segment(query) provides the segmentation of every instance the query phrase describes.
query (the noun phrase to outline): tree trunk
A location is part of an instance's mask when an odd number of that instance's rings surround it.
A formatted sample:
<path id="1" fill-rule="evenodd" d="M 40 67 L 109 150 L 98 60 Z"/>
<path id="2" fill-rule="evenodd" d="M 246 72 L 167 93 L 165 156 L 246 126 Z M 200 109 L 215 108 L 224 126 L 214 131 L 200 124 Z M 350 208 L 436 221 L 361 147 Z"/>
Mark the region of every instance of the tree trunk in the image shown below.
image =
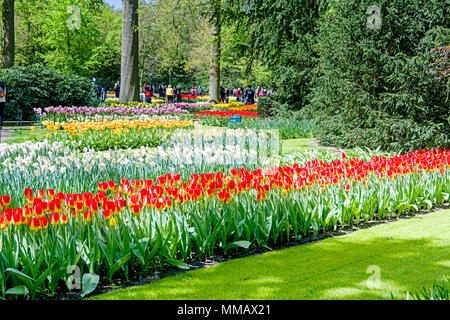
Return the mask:
<path id="1" fill-rule="evenodd" d="M 140 101 L 140 96 L 139 87 L 140 81 L 138 59 L 139 55 L 138 28 L 138 0 L 122 0 L 123 5 L 122 38 L 121 74 L 120 91 L 120 102 Z"/>
<path id="2" fill-rule="evenodd" d="M 1 13 L 2 23 L 2 62 L 2 68 L 9 68 L 14 66 L 15 52 L 15 42 L 14 19 L 14 0 L 3 0 L 2 3 Z"/>
<path id="3" fill-rule="evenodd" d="M 212 22 L 212 37 L 210 59 L 210 86 L 209 90 L 210 94 L 210 102 L 215 103 L 219 103 L 220 101 L 219 93 L 220 83 L 220 67 L 221 45 L 221 27 L 220 4 L 220 0 L 215 0 L 213 11 Z"/>

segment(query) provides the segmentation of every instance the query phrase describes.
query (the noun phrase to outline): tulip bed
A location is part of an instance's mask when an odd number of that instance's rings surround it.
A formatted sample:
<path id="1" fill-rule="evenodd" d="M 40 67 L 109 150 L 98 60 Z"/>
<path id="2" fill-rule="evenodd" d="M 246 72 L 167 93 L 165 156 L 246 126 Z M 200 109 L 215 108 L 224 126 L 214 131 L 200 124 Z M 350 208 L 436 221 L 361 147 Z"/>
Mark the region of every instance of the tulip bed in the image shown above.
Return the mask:
<path id="1" fill-rule="evenodd" d="M 187 100 L 196 100 L 205 101 L 209 100 L 209 96 L 199 95 L 193 96 L 186 94 L 182 94 L 182 99 Z"/>
<path id="2" fill-rule="evenodd" d="M 32 298 L 67 291 L 65 281 L 72 282 L 67 272 L 77 265 L 82 276 L 82 296 L 91 293 L 100 282 L 105 284 L 119 278 L 127 279 L 133 275 L 172 266 L 187 269 L 188 264 L 215 254 L 225 254 L 241 248 L 272 246 L 298 239 L 302 237 L 390 216 L 401 216 L 412 210 L 427 209 L 448 201 L 450 192 L 450 150 L 442 151 L 438 149 L 390 157 L 374 156 L 369 159 L 349 158 L 343 153 L 342 158 L 326 161 L 313 159 L 304 163 L 260 168 L 230 168 L 226 171 L 206 171 L 202 173 L 167 173 L 152 177 L 145 175 L 133 180 L 125 176 L 115 180 L 94 182 L 98 189 L 94 191 L 85 190 L 74 193 L 51 189 L 33 189 L 33 182 L 22 185 L 25 189 L 20 197 L 2 196 L 0 204 L 0 277 L 1 298 L 19 294 L 28 295 Z"/>
<path id="3" fill-rule="evenodd" d="M 135 148 L 143 146 L 155 147 L 161 144 L 175 129 L 193 127 L 195 123 L 185 120 L 175 120 L 154 118 L 143 120 L 131 119 L 110 120 L 96 121 L 86 120 L 82 122 L 71 120 L 65 122 L 43 121 L 42 125 L 52 132 L 47 137 L 56 141 L 63 141 L 79 149 L 83 149 L 106 150 L 118 148 Z"/>
<path id="4" fill-rule="evenodd" d="M 40 108 L 35 109 L 36 114 L 39 116 L 41 121 L 46 121 L 65 122 L 69 120 L 81 119 L 85 120 L 88 119 L 99 118 L 99 116 L 134 117 L 132 116 L 149 115 L 176 115 L 189 113 L 189 111 L 173 106 L 166 106 L 150 108 L 142 107 L 100 107 L 96 108 L 92 107 L 50 107 L 42 109 Z"/>
<path id="5" fill-rule="evenodd" d="M 19 199 L 23 193 L 25 185 L 33 189 L 46 188 L 54 188 L 66 193 L 95 192 L 97 188 L 96 181 L 100 179 L 105 180 L 119 180 L 123 177 L 134 179 L 147 176 L 159 175 L 177 171 L 186 179 L 193 171 L 198 173 L 219 170 L 227 170 L 233 167 L 245 166 L 255 169 L 259 166 L 265 166 L 269 159 L 257 155 L 267 154 L 267 149 L 258 151 L 254 144 L 271 143 L 263 135 L 247 130 L 214 129 L 216 130 L 177 130 L 158 148 L 141 147 L 137 149 L 100 151 L 86 150 L 79 152 L 75 146 L 62 142 L 29 142 L 11 145 L 0 144 L 0 188 L 8 190 L 13 200 L 13 205 L 24 205 L 20 203 L 15 203 L 14 199 Z M 308 160 L 318 156 L 317 154 L 304 155 L 304 160 Z"/>

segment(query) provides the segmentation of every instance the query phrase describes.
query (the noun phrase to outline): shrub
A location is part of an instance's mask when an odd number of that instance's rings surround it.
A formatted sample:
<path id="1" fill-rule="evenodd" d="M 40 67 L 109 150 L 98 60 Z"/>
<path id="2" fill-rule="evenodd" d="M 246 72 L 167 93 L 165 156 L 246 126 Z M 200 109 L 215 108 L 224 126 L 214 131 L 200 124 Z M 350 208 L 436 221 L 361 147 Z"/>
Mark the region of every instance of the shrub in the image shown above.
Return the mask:
<path id="1" fill-rule="evenodd" d="M 427 147 L 449 147 L 449 137 L 450 101 L 448 97 L 450 85 L 449 77 L 437 77 L 429 66 L 436 58 L 436 53 L 431 51 L 435 47 L 446 45 L 450 42 L 450 29 L 448 25 L 449 8 L 441 0 L 428 0 L 410 1 L 396 0 L 379 2 L 382 29 L 371 29 L 366 26 L 369 15 L 366 10 L 374 3 L 368 0 L 350 0 L 338 1 L 329 1 L 329 9 L 321 19 L 316 48 L 319 58 L 312 92 L 310 96 L 310 105 L 304 111 L 306 119 L 312 115 L 317 117 L 322 128 L 319 138 L 324 143 L 331 143 L 344 147 L 364 146 L 377 148 L 377 144 L 392 151 L 420 149 Z"/>
<path id="2" fill-rule="evenodd" d="M 7 69 L 0 70 L 0 77 L 5 83 L 7 87 L 7 103 L 5 113 L 5 120 L 22 120 L 30 121 L 35 119 L 35 115 L 34 108 L 40 108 L 52 106 L 67 105 L 89 105 L 94 99 L 94 87 L 89 79 L 73 75 L 62 74 L 44 66 L 40 65 L 33 65 L 24 67 L 18 66 Z"/>
<path id="3" fill-rule="evenodd" d="M 258 111 L 262 117 L 270 117 L 274 116 L 274 101 L 269 97 L 267 96 L 263 96 L 258 98 Z"/>
<path id="4" fill-rule="evenodd" d="M 350 122 L 344 117 L 335 116 L 328 119 L 323 119 L 320 123 L 318 135 L 322 145 L 339 146 L 346 148 L 351 148 L 355 146 L 363 146 L 372 149 L 379 148 L 386 151 L 408 152 L 414 150 L 419 146 L 419 148 L 429 148 L 442 147 L 447 149 L 450 144 L 450 138 L 448 125 L 430 122 L 418 123 L 411 119 L 406 119 L 383 116 L 373 120 L 373 124 L 371 128 L 365 128 L 354 126 L 354 122 Z M 374 117 L 373 115 L 368 117 Z"/>

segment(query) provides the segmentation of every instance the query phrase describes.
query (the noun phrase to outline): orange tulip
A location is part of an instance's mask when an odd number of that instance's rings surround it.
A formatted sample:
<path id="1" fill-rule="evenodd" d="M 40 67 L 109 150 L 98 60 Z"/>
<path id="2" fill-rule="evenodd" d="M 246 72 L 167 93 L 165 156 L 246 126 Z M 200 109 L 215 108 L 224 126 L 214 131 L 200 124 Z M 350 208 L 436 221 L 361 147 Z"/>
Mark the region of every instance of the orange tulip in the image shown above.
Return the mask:
<path id="1" fill-rule="evenodd" d="M 266 200 L 266 194 L 264 193 L 258 193 L 257 197 L 257 201 L 262 201 Z"/>

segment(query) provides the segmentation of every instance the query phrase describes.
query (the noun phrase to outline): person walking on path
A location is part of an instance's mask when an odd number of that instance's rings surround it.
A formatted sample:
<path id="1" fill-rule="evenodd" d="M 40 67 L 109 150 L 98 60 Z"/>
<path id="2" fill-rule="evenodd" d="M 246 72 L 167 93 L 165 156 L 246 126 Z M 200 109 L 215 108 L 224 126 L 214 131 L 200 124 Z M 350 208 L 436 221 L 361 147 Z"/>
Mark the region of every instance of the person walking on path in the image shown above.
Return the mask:
<path id="1" fill-rule="evenodd" d="M 101 89 L 102 95 L 102 101 L 104 102 L 106 100 L 107 96 L 107 91 L 108 89 L 106 84 L 103 84 Z"/>
<path id="2" fill-rule="evenodd" d="M 119 98 L 120 96 L 120 84 L 118 83 L 116 83 L 114 89 L 115 94 L 116 98 Z"/>
<path id="3" fill-rule="evenodd" d="M 222 87 L 220 87 L 220 99 L 222 104 L 226 103 L 225 102 L 226 96 L 226 92 L 224 88 Z"/>
<path id="4" fill-rule="evenodd" d="M 151 103 L 152 101 L 153 92 L 152 91 L 151 86 L 147 85 L 144 87 L 145 101 L 147 103 Z"/>
<path id="5" fill-rule="evenodd" d="M 245 101 L 245 105 L 251 105 L 255 104 L 255 93 L 251 87 L 251 85 L 249 85 L 245 93 L 245 97 L 246 97 Z"/>
<path id="6" fill-rule="evenodd" d="M 167 99 L 167 103 L 172 103 L 173 105 L 174 101 L 174 90 L 171 85 L 169 85 L 166 92 Z"/>
<path id="7" fill-rule="evenodd" d="M 182 90 L 180 86 L 179 85 L 176 89 L 177 102 L 180 103 L 182 102 Z"/>
<path id="8" fill-rule="evenodd" d="M 231 89 L 227 88 L 226 91 L 226 103 L 229 103 L 229 98 L 232 94 L 232 93 Z"/>

